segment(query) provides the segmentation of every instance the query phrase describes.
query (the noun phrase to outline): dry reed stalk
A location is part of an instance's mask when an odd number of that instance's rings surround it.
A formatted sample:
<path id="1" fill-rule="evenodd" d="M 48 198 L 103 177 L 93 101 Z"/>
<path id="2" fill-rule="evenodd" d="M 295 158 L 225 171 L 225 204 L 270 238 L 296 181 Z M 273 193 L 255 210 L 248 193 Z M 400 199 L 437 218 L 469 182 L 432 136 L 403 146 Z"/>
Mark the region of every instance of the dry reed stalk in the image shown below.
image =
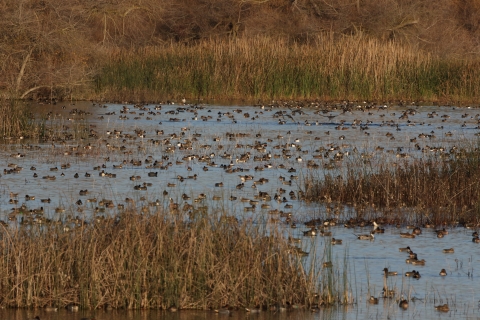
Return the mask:
<path id="1" fill-rule="evenodd" d="M 12 138 L 27 137 L 36 137 L 38 134 L 38 127 L 33 123 L 31 114 L 24 103 L 16 100 L 2 100 L 0 102 L 0 133 L 4 137 Z"/>
<path id="2" fill-rule="evenodd" d="M 449 61 L 436 58 L 412 48 L 391 43 L 384 43 L 364 36 L 348 37 L 333 39 L 327 35 L 320 35 L 307 44 L 300 44 L 286 40 L 261 37 L 231 41 L 206 40 L 192 46 L 186 46 L 173 43 L 163 47 L 151 47 L 135 52 L 127 51 L 113 52 L 96 80 L 98 92 L 117 99 L 128 97 L 137 99 L 170 96 L 198 98 L 311 98 L 334 99 L 425 99 L 462 98 L 470 101 L 480 93 L 478 61 Z"/>
<path id="3" fill-rule="evenodd" d="M 378 164 L 378 166 L 364 166 L 360 164 L 350 166 L 343 177 L 328 173 L 323 177 L 310 177 L 307 181 L 308 201 L 330 201 L 354 205 L 360 207 L 367 205 L 382 209 L 387 213 L 398 212 L 397 219 L 406 222 L 413 210 L 417 210 L 420 214 L 415 215 L 414 220 L 418 223 L 459 223 L 475 222 L 478 218 L 480 186 L 480 153 L 478 148 L 465 149 L 461 148 L 444 159 L 433 158 L 419 159 L 401 162 L 393 168 L 387 164 Z"/>
<path id="4" fill-rule="evenodd" d="M 219 308 L 224 305 L 240 307 L 295 304 L 308 305 L 317 291 L 318 277 L 308 277 L 298 257 L 289 254 L 287 241 L 278 230 L 262 230 L 251 223 L 238 222 L 235 218 L 219 213 L 213 214 L 206 211 L 195 214 L 192 219 L 183 218 L 177 213 L 158 212 L 152 215 L 141 215 L 131 211 L 93 223 L 78 223 L 70 232 L 65 232 L 62 225 L 53 224 L 37 225 L 21 225 L 1 229 L 0 249 L 2 250 L 0 291 L 2 298 L 0 302 L 3 307 L 42 307 L 47 305 L 62 307 L 70 303 L 78 303 L 83 308 L 99 308 L 108 304 L 116 308 L 136 309 L 141 308 L 167 308 L 171 306 L 193 309 Z"/>

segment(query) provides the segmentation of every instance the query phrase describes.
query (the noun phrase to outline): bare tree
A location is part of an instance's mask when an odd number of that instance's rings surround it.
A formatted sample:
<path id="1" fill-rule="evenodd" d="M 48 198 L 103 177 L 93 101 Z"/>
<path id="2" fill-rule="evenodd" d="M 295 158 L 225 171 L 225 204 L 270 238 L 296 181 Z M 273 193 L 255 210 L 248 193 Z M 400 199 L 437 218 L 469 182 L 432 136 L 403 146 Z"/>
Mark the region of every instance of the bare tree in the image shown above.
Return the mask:
<path id="1" fill-rule="evenodd" d="M 68 92 L 76 86 L 83 84 L 90 78 L 85 54 L 86 48 L 82 44 L 82 33 L 84 29 L 80 19 L 75 13 L 75 7 L 70 3 L 54 6 L 46 1 L 33 1 L 21 0 L 17 2 L 11 0 L 1 14 L 0 29 L 3 35 L 4 39 L 0 48 L 0 54 L 3 58 L 2 72 L 7 75 L 7 81 L 4 85 L 4 89 L 11 95 L 21 98 L 25 98 L 31 93 L 38 91 L 49 91 L 51 96 L 56 91 Z"/>

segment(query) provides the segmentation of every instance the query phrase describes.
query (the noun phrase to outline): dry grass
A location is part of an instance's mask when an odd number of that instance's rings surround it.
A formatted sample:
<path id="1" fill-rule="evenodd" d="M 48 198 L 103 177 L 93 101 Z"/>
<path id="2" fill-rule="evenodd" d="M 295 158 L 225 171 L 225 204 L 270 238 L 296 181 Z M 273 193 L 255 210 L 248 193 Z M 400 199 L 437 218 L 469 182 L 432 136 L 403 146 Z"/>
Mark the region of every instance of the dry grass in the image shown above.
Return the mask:
<path id="1" fill-rule="evenodd" d="M 43 225 L 21 225 L 17 227 L 1 228 L 0 246 L 2 253 L 0 264 L 0 306 L 5 307 L 34 307 L 53 306 L 62 307 L 70 303 L 77 303 L 83 308 L 100 308 L 107 305 L 126 309 L 178 307 L 188 309 L 200 309 L 217 308 L 227 305 L 231 307 L 266 306 L 295 304 L 306 306 L 314 304 L 319 281 L 315 274 L 306 272 L 299 258 L 289 253 L 287 241 L 274 229 L 267 231 L 248 222 L 243 223 L 232 217 L 200 210 L 193 213 L 192 219 L 182 218 L 175 212 L 171 214 L 164 212 L 142 215 L 132 212 L 125 213 L 117 217 L 104 219 L 96 218 L 94 222 L 89 224 L 78 221 L 76 227 L 66 233 L 63 226 L 52 223 Z"/>
<path id="2" fill-rule="evenodd" d="M 395 167 L 388 163 L 380 163 L 374 166 L 369 162 L 358 161 L 357 165 L 349 166 L 344 176 L 328 173 L 323 177 L 310 177 L 306 183 L 309 201 L 332 202 L 348 204 L 356 208 L 358 216 L 364 218 L 365 208 L 369 208 L 393 222 L 433 223 L 437 224 L 478 223 L 480 206 L 480 151 L 476 148 L 454 150 L 444 153 L 438 157 L 431 157 L 400 162 Z"/>
<path id="3" fill-rule="evenodd" d="M 37 135 L 37 127 L 34 123 L 33 116 L 24 103 L 17 100 L 2 100 L 0 102 L 0 133 L 2 137 L 9 138 L 31 137 Z"/>
<path id="4" fill-rule="evenodd" d="M 153 47 L 135 51 L 111 51 L 109 58 L 96 79 L 97 96 L 109 99 L 146 101 L 159 99 L 163 97 L 214 98 L 268 99 L 315 98 L 329 100 L 343 99 L 398 100 L 429 100 L 472 101 L 480 95 L 480 85 L 479 60 L 460 61 L 436 58 L 411 46 L 379 41 L 363 35 L 336 38 L 323 35 L 311 39 L 307 45 L 274 38 L 261 37 L 231 41 L 206 40 L 192 46 L 173 44 L 162 47 Z"/>

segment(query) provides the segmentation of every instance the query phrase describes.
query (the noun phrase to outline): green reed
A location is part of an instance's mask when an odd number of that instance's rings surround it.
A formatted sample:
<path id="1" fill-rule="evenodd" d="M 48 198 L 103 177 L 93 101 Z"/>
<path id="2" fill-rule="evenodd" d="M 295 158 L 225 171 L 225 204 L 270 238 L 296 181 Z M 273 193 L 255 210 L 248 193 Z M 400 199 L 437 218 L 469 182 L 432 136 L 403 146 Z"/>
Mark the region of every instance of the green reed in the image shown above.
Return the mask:
<path id="1" fill-rule="evenodd" d="M 408 47 L 385 43 L 362 36 L 334 39 L 328 36 L 319 36 L 307 44 L 298 44 L 284 39 L 260 38 L 229 41 L 206 40 L 192 46 L 173 44 L 162 47 L 140 49 L 136 52 L 111 52 L 107 63 L 102 68 L 95 81 L 98 95 L 114 99 L 157 99 L 162 97 L 215 98 L 241 98 L 246 99 L 277 98 L 368 99 L 404 99 L 453 100 L 472 101 L 480 94 L 480 61 L 445 60 Z"/>
<path id="2" fill-rule="evenodd" d="M 480 150 L 473 146 L 468 148 L 452 149 L 430 157 L 398 161 L 394 167 L 391 163 L 365 161 L 361 159 L 347 168 L 343 176 L 336 173 L 326 172 L 323 177 L 317 176 L 310 176 L 306 181 L 306 188 L 309 201 L 320 201 L 344 203 L 355 206 L 358 214 L 363 214 L 365 207 L 380 209 L 387 215 L 396 214 L 395 218 L 403 221 L 412 220 L 423 223 L 464 223 L 477 221 L 480 205 Z M 412 210 L 417 213 L 411 217 Z"/>
<path id="3" fill-rule="evenodd" d="M 201 309 L 218 308 L 225 305 L 236 307 L 291 305 L 309 306 L 318 288 L 319 279 L 315 276 L 310 277 L 297 256 L 289 252 L 286 238 L 275 228 L 267 230 L 249 222 L 240 222 L 234 217 L 206 209 L 198 210 L 188 218 L 176 210 L 152 209 L 152 213 L 143 215 L 127 210 L 109 218 L 95 217 L 90 224 L 79 220 L 70 231 L 65 231 L 63 224 L 51 223 L 35 224 L 31 223 L 5 227 L 0 225 L 1 274 L 0 287 L 2 307 L 34 307 L 53 306 L 62 307 L 70 303 L 77 303 L 83 308 L 92 309 L 110 305 L 116 308 L 134 309 L 145 308 L 165 309 L 171 306 L 188 309 Z"/>

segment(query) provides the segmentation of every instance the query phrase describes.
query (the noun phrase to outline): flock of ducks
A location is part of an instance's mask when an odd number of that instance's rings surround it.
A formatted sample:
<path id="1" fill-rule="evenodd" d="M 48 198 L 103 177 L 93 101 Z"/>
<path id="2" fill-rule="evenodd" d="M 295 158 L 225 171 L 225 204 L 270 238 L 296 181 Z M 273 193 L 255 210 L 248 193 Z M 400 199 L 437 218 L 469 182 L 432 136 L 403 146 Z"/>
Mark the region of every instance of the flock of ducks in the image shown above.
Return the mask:
<path id="1" fill-rule="evenodd" d="M 297 170 L 330 170 L 341 166 L 343 161 L 355 152 L 365 159 L 370 159 L 376 154 L 392 153 L 393 157 L 404 158 L 405 147 L 394 147 L 390 150 L 380 147 L 360 152 L 346 132 L 351 132 L 356 140 L 359 136 L 358 132 L 370 135 L 372 126 L 388 128 L 400 131 L 405 127 L 429 127 L 429 122 L 413 120 L 420 112 L 414 106 L 400 111 L 389 111 L 390 106 L 365 103 L 347 102 L 329 105 L 314 101 L 276 101 L 266 105 L 257 105 L 247 111 L 234 107 L 220 111 L 203 105 L 183 103 L 179 105 L 172 103 L 149 105 L 125 105 L 120 108 L 104 104 L 94 104 L 94 112 L 73 108 L 66 114 L 48 112 L 47 118 L 63 123 L 61 130 L 46 131 L 45 143 L 37 145 L 20 144 L 20 152 L 11 153 L 11 157 L 24 163 L 32 158 L 30 151 L 41 152 L 49 142 L 51 150 L 43 151 L 55 157 L 54 162 L 60 157 L 66 161 L 49 167 L 46 174 L 37 173 L 37 165 L 31 165 L 32 177 L 58 182 L 71 177 L 84 181 L 96 177 L 115 179 L 116 185 L 126 170 L 149 171 L 143 176 L 136 174 L 128 177 L 130 181 L 140 182 L 133 186 L 134 191 L 147 191 L 158 184 L 158 180 L 145 178 L 159 178 L 166 179 L 164 194 L 171 188 L 183 188 L 182 183 L 200 178 L 210 171 L 218 173 L 222 180 L 214 182 L 210 189 L 230 188 L 235 184 L 226 182 L 226 175 L 238 175 L 239 180 L 235 187 L 241 193 L 250 187 L 253 191 L 249 200 L 263 202 L 251 204 L 243 210 L 251 212 L 272 207 L 271 198 L 283 206 L 275 205 L 279 212 L 294 208 L 296 201 L 305 199 L 298 177 Z M 116 202 L 105 197 L 102 204 L 95 206 L 96 201 L 76 200 L 80 211 L 88 209 L 80 204 L 90 203 L 94 214 L 101 213 L 106 209 L 127 207 L 117 196 Z M 454 156 L 463 151 L 453 147 L 433 147 L 417 142 L 408 149 Z M 78 167 L 72 168 L 71 162 L 88 158 L 101 159 L 102 163 L 85 172 L 78 172 Z M 42 213 L 44 207 L 33 208 L 22 206 L 19 197 L 11 197 L 9 203 L 17 206 L 11 213 Z M 273 132 L 262 131 L 262 126 L 269 117 L 280 121 L 286 128 Z M 207 132 L 213 125 L 198 126 L 194 123 L 229 123 L 229 132 Z M 11 162 L 4 171 L 4 175 L 20 175 L 23 169 L 20 163 Z M 479 115 L 469 115 L 465 113 L 462 117 L 464 123 L 479 126 Z M 27 215 L 23 217 L 25 223 L 50 223 L 40 215 L 31 218 Z M 271 175 L 254 178 L 268 171 L 279 172 L 276 186 L 272 186 Z M 144 212 L 159 199 L 146 201 L 135 199 Z M 384 120 L 380 123 L 354 118 L 357 113 L 363 114 L 360 118 L 373 116 Z M 185 169 L 194 174 L 169 176 L 163 173 Z M 185 205 L 174 196 L 164 196 L 166 200 L 175 199 L 177 209 Z M 444 123 L 452 119 L 430 112 L 428 118 L 440 117 Z M 24 203 L 35 203 L 35 195 L 26 196 Z M 94 118 L 97 112 L 97 123 L 86 124 L 86 117 Z M 344 132 L 335 139 L 331 133 L 331 128 Z M 432 134 L 422 134 L 417 139 L 435 139 Z M 80 197 L 96 192 L 83 189 L 79 193 Z M 388 131 L 385 137 L 394 142 L 394 133 Z M 57 195 L 53 194 L 40 202 L 47 203 Z M 108 118 L 107 130 L 100 129 Z M 261 122 L 260 127 L 252 132 L 256 122 Z M 230 199 L 247 198 L 231 194 Z M 367 235 L 364 239 L 371 239 L 374 235 Z M 287 223 L 297 220 L 293 216 Z M 415 237 L 405 233 L 403 237 Z M 215 195 L 215 199 L 226 198 Z M 89 200 L 99 199 L 96 195 Z"/>
<path id="2" fill-rule="evenodd" d="M 360 219 L 350 220 L 344 224 L 344 228 L 364 227 L 373 226 L 373 229 L 367 234 L 352 234 L 359 240 L 367 240 L 374 241 L 376 233 L 383 233 L 386 231 L 375 221 L 367 221 Z M 320 235 L 324 236 L 327 228 L 337 225 L 336 221 L 331 221 L 327 220 L 323 223 L 318 220 L 315 222 L 321 226 L 319 227 L 311 225 L 312 221 L 306 223 L 310 226 L 310 230 L 303 231 L 303 235 L 309 237 Z M 418 255 L 409 246 L 398 249 L 401 252 L 409 254 L 405 261 L 407 264 L 411 264 L 415 266 L 426 266 L 426 259 L 419 259 Z M 393 298 L 396 294 L 396 290 L 388 288 L 386 278 L 399 275 L 397 271 L 392 271 L 387 268 L 383 268 L 384 280 L 384 287 L 382 293 L 383 298 Z M 411 239 L 423 234 L 423 230 L 421 227 L 408 225 L 407 228 L 413 231 L 399 234 L 401 238 L 407 238 Z M 434 229 L 432 225 L 426 225 L 422 227 L 432 229 L 437 238 L 442 238 L 449 234 L 449 231 L 444 227 L 440 229 Z M 404 276 L 419 280 L 421 277 L 420 270 L 414 270 L 405 272 Z M 402 297 L 398 302 L 400 308 L 404 309 L 408 309 L 410 302 Z M 448 312 L 450 309 L 448 304 L 434 306 L 437 311 Z M 367 301 L 372 304 L 378 304 L 379 298 L 372 296 Z M 455 253 L 454 248 L 446 248 L 441 251 L 446 254 L 450 254 Z M 477 242 L 479 236 L 477 231 L 472 232 L 473 242 Z M 342 240 L 331 237 L 331 244 L 341 244 Z M 442 268 L 439 273 L 439 276 L 444 277 L 448 275 L 446 269 Z M 324 262 L 322 267 L 333 267 L 332 261 Z M 331 236 L 333 232 L 329 231 L 327 235 Z M 305 255 L 309 254 L 298 250 Z"/>
<path id="3" fill-rule="evenodd" d="M 289 101 L 251 107 L 246 111 L 236 107 L 220 110 L 205 105 L 189 104 L 123 105 L 94 104 L 94 112 L 64 108 L 63 113 L 49 112 L 46 117 L 61 124 L 59 130 L 47 129 L 45 140 L 38 144 L 24 144 L 22 140 L 12 140 L 12 145 L 17 147 L 9 157 L 12 161 L 2 173 L 9 178 L 21 176 L 25 183 L 9 183 L 11 188 L 21 188 L 26 193 L 11 191 L 8 203 L 13 206 L 2 225 L 17 222 L 28 225 L 54 223 L 63 224 L 65 233 L 88 222 L 82 216 L 99 223 L 112 212 L 134 206 L 144 213 L 164 207 L 172 212 L 191 213 L 206 200 L 231 202 L 251 215 L 266 212 L 270 223 L 283 223 L 295 229 L 304 217 L 299 217 L 296 213 L 307 196 L 301 181 L 302 170 L 332 170 L 340 167 L 353 153 L 367 161 L 377 156 L 389 155 L 394 159 L 407 158 L 416 153 L 436 154 L 444 158 L 461 156 L 463 151 L 452 144 L 437 146 L 455 136 L 455 131 L 447 131 L 441 141 L 437 137 L 452 119 L 434 112 L 428 113 L 427 118 L 441 118 L 442 126 L 436 126 L 424 119 L 416 121 L 419 111 L 415 106 L 394 111 L 389 106 L 350 102 L 329 105 L 316 102 L 303 102 Z M 331 245 L 342 245 L 342 239 L 334 238 L 329 228 L 338 224 L 345 207 L 327 201 L 326 216 L 334 217 L 321 221 L 317 218 L 304 223 L 310 229 L 303 232 L 306 237 L 322 236 L 331 238 Z M 53 185 L 63 183 L 67 179 L 77 181 L 81 189 L 75 192 L 78 197 L 69 208 L 61 205 Z M 102 190 L 89 190 L 86 186 L 101 185 L 101 179 L 107 179 L 114 184 L 123 183 L 127 191 L 125 197 L 106 198 Z M 386 131 L 383 138 L 392 148 L 376 146 L 358 150 L 358 139 L 370 139 L 374 129 Z M 464 113 L 462 127 L 480 129 L 480 115 Z M 356 239 L 374 241 L 377 234 L 385 231 L 373 221 L 374 230 L 367 234 L 355 234 Z M 27 188 L 33 179 L 52 193 L 44 197 L 32 194 L 37 187 Z M 425 265 L 425 259 L 420 260 L 409 248 L 407 261 L 413 265 Z M 400 233 L 401 238 L 415 238 L 423 231 L 415 226 L 410 232 Z M 344 224 L 347 228 L 370 222 L 349 219 Z M 410 135 L 406 146 L 400 146 L 396 139 L 401 136 Z M 38 153 L 46 155 L 48 163 L 34 163 Z M 422 133 L 412 136 L 406 132 L 415 128 L 426 128 Z M 444 229 L 434 231 L 439 239 L 449 233 Z M 414 270 L 404 275 L 419 279 L 420 273 Z M 206 176 L 215 178 L 209 186 L 201 182 Z M 264 125 L 279 126 L 277 131 L 263 129 Z M 309 254 L 297 248 L 292 251 L 303 256 Z M 21 164 L 27 164 L 31 172 L 27 175 Z M 479 234 L 473 234 L 473 242 L 480 243 Z M 215 131 L 217 123 L 226 132 Z M 393 276 L 392 271 L 384 269 L 386 276 Z M 52 201 L 59 204 L 54 209 L 49 205 Z M 87 170 L 83 163 L 93 164 Z M 58 216 L 57 220 L 52 218 L 54 212 Z M 136 191 L 138 196 L 131 196 Z"/>
<path id="4" fill-rule="evenodd" d="M 399 249 L 400 252 L 404 252 L 408 254 L 408 257 L 405 263 L 415 265 L 424 266 L 426 263 L 425 259 L 418 259 L 418 255 L 408 246 Z M 398 272 L 389 270 L 388 268 L 383 268 L 384 280 L 384 287 L 382 293 L 384 298 L 393 298 L 395 295 L 395 290 L 387 288 L 387 277 L 398 276 Z M 415 238 L 415 235 L 419 235 L 423 233 L 421 227 L 409 226 L 407 228 L 413 229 L 412 233 L 400 233 L 400 237 L 405 238 Z M 374 240 L 375 230 L 380 227 L 377 223 L 373 222 L 374 228 L 370 234 L 356 235 L 359 240 Z M 404 276 L 416 279 L 420 279 L 421 277 L 419 270 L 406 271 Z M 402 297 L 399 301 L 399 307 L 403 309 L 408 309 L 410 302 Z M 448 231 L 444 228 L 438 230 L 434 230 L 438 238 L 442 238 L 446 235 L 448 235 Z M 450 309 L 448 304 L 434 306 L 437 311 L 448 312 Z M 372 304 L 378 304 L 379 299 L 371 295 L 368 302 Z M 447 248 L 442 250 L 443 253 L 448 254 L 455 252 L 454 248 Z M 439 276 L 444 277 L 448 274 L 445 268 L 442 268 L 439 273 Z M 472 235 L 474 243 L 478 236 L 478 232 L 474 231 Z"/>

